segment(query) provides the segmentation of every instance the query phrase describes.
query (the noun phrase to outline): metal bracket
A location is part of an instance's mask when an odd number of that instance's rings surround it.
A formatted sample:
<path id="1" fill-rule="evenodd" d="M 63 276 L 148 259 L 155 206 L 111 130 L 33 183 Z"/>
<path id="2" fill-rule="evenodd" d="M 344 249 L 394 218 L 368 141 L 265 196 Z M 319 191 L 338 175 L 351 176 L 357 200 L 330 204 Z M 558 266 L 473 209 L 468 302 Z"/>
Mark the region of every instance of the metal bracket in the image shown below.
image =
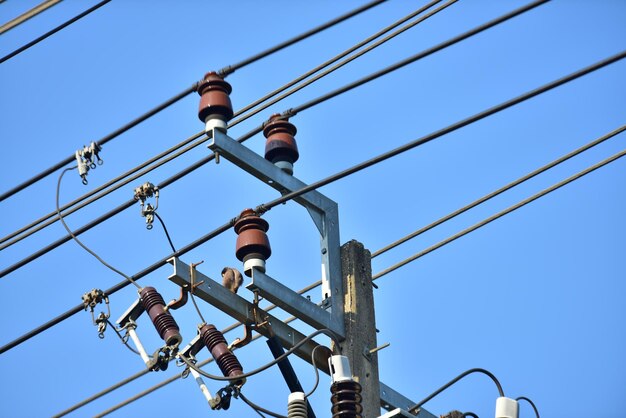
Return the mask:
<path id="1" fill-rule="evenodd" d="M 340 241 L 339 236 L 338 205 L 333 201 L 315 190 L 306 193 L 293 200 L 306 208 L 320 233 L 321 239 L 322 283 L 322 306 L 331 308 L 329 320 L 325 318 L 309 306 L 310 302 L 268 276 L 263 277 L 261 287 L 258 279 L 256 286 L 269 301 L 271 295 L 281 294 L 289 297 L 289 301 L 280 306 L 302 319 L 306 318 L 331 329 L 343 338 L 345 336 L 344 321 L 343 281 L 341 275 Z M 306 184 L 282 170 L 216 128 L 208 144 L 209 148 L 283 194 L 304 188 Z M 278 304 L 277 297 L 273 302 Z M 324 310 L 315 306 L 317 310 Z"/>
<path id="2" fill-rule="evenodd" d="M 396 409 L 407 410 L 417 404 L 393 389 L 387 386 L 381 380 L 380 385 L 380 399 L 381 407 L 388 411 L 392 411 Z M 420 418 L 437 418 L 436 416 L 424 409 L 420 409 L 415 417 Z"/>

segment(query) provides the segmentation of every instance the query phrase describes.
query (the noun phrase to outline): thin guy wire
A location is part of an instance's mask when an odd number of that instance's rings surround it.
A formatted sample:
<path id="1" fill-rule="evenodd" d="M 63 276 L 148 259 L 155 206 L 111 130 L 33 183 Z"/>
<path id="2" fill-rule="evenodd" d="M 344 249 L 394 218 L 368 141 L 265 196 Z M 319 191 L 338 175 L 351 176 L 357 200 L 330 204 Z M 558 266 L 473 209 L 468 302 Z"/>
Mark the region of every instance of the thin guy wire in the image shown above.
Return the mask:
<path id="1" fill-rule="evenodd" d="M 314 73 L 356 50 L 400 25 L 410 19 L 430 8 L 442 0 L 435 0 L 422 7 L 373 35 L 349 49 L 313 69 L 289 83 L 241 109 L 234 114 L 235 117 L 273 97 Z M 232 127 L 303 88 L 320 79 L 335 70 L 379 46 L 387 41 L 420 23 L 458 0 L 451 0 L 446 4 L 410 23 L 338 64 L 323 73 L 292 90 L 276 98 L 269 103 L 249 114 L 230 123 L 228 127 Z M 52 217 L 56 213 L 52 213 L 16 231 L 0 240 L 0 244 Z M 0 250 L 14 244 L 53 223 L 57 218 L 41 225 L 31 232 L 0 246 Z M 85 198 L 87 194 L 64 206 L 63 211 Z M 183 145 L 178 145 L 150 160 L 151 161 L 173 151 Z M 118 181 L 119 177 L 109 182 L 105 185 L 100 186 L 99 191 Z M 99 197 L 91 200 L 92 202 L 120 187 L 120 185 Z M 205 132 L 201 132 L 191 137 L 194 139 L 200 136 Z M 146 162 L 139 166 L 143 168 L 150 163 Z M 66 214 L 67 215 L 85 206 L 82 205 L 73 211 Z M 140 168 L 138 167 L 128 173 L 134 173 Z M 192 139 L 188 139 L 184 143 L 188 143 Z M 127 184 L 130 180 L 122 184 Z"/>
<path id="2" fill-rule="evenodd" d="M 263 110 L 280 101 L 324 77 L 354 60 L 369 52 L 400 34 L 422 22 L 459 0 L 452 0 L 413 21 L 349 57 L 339 62 L 337 61 L 351 52 L 370 42 L 414 16 L 423 12 L 442 0 L 434 0 L 401 20 L 364 40 L 352 48 L 313 69 L 284 86 L 276 90 L 234 115 L 237 116 L 250 108 L 258 105 L 273 97 L 273 99 L 245 115 L 244 115 L 233 121 L 232 125 L 235 125 L 257 114 Z M 295 87 L 278 96 L 274 97 L 277 94 L 296 84 L 300 81 L 321 70 L 334 62 L 337 63 L 324 71 Z"/>
<path id="3" fill-rule="evenodd" d="M 496 377 L 492 373 L 487 370 L 480 368 L 473 368 L 462 373 L 438 389 L 430 395 L 407 410 L 409 413 L 416 414 L 419 410 L 421 406 L 463 378 L 470 374 L 477 373 L 481 373 L 491 378 L 492 381 L 496 384 L 500 397 L 505 397 L 504 392 L 500 383 Z"/>
<path id="4" fill-rule="evenodd" d="M 41 3 L 18 16 L 5 23 L 0 26 L 0 35 L 1 35 L 10 30 L 17 27 L 22 24 L 53 6 L 59 3 L 62 0 L 46 0 Z"/>
<path id="5" fill-rule="evenodd" d="M 19 48 L 8 54 L 0 59 L 0 64 L 17 55 L 42 41 L 61 30 L 77 21 L 91 13 L 111 1 L 112 0 L 104 0 L 83 12 L 60 25 L 42 35 Z"/>
<path id="6" fill-rule="evenodd" d="M 300 196 L 306 193 L 348 176 L 419 146 L 473 123 L 541 94 L 620 60 L 626 57 L 626 51 L 617 54 L 549 83 L 488 109 L 413 141 L 366 161 L 295 191 L 286 194 L 265 204 L 260 205 L 255 209 L 259 213 L 263 213 L 276 206 Z"/>
<path id="7" fill-rule="evenodd" d="M 131 397 L 122 402 L 111 407 L 95 416 L 95 418 L 100 418 L 109 414 L 159 389 L 181 378 L 181 374 L 177 374 L 143 391 L 138 394 Z M 202 367 L 214 361 L 212 357 L 211 357 L 197 364 L 197 367 Z M 286 325 L 287 324 L 297 319 L 292 316 L 283 321 Z M 261 334 L 257 334 L 252 338 L 251 342 L 255 341 L 261 337 Z M 67 413 L 62 413 L 62 415 L 57 415 L 53 418 L 61 417 Z M 74 410 L 67 410 L 68 413 Z M 147 374 L 147 371 L 142 374 Z"/>
<path id="8" fill-rule="evenodd" d="M 428 225 L 423 227 L 404 237 L 372 253 L 370 258 L 374 258 L 428 231 L 437 226 L 442 224 L 471 209 L 532 178 L 594 147 L 626 130 L 626 124 L 611 132 L 547 164 L 504 186 L 457 210 L 447 215 Z"/>
<path id="9" fill-rule="evenodd" d="M 59 200 L 60 192 L 60 188 L 63 176 L 67 172 L 73 170 L 77 168 L 76 166 L 67 168 L 62 171 L 59 177 L 56 190 L 56 208 L 59 219 L 64 227 L 68 233 L 74 240 L 77 244 L 94 257 L 101 263 L 106 267 L 124 278 L 134 285 L 139 289 L 141 288 L 132 278 L 114 267 L 102 259 L 101 257 L 79 240 L 67 225 L 60 211 Z"/>
<path id="10" fill-rule="evenodd" d="M 430 54 L 453 44 L 459 41 L 518 15 L 542 4 L 549 0 L 538 0 L 496 19 L 489 22 L 428 50 L 403 61 L 396 65 L 388 67 L 371 75 L 325 95 L 306 103 L 290 111 L 302 111 L 347 91 L 388 73 L 422 57 Z M 30 262 L 67 241 L 67 236 L 0 272 L 0 278 Z M 179 178 L 184 176 L 210 161 L 214 158 L 214 154 L 210 154 L 193 165 L 174 176 Z M 106 218 L 97 220 L 84 227 L 87 230 L 130 206 L 133 202 L 130 202 L 125 205 L 120 206 L 110 213 Z M 263 126 L 261 125 L 242 137 L 238 141 L 243 142 L 262 130 Z M 444 134 L 440 132 L 439 136 Z M 300 194 L 306 193 L 301 191 Z"/>
<path id="11" fill-rule="evenodd" d="M 580 178 L 626 155 L 626 150 L 624 150 L 552 186 L 490 217 L 424 250 L 372 276 L 372 280 L 376 280 L 381 277 L 421 257 L 454 241 L 459 238 L 484 226 L 497 219 L 522 207 L 545 195 L 554 191 L 566 185 L 571 182 Z"/>
<path id="12" fill-rule="evenodd" d="M 64 216 L 66 216 L 79 210 L 135 180 L 145 175 L 189 151 L 205 142 L 208 138 L 203 138 L 197 141 L 194 141 L 204 135 L 204 130 L 195 134 L 176 145 L 162 152 L 139 165 L 133 168 L 87 193 L 62 206 L 61 210 Z M 58 220 L 56 210 L 27 225 L 0 239 L 0 250 L 8 247 L 37 232 L 50 225 Z M 172 154 L 168 158 L 168 154 Z M 151 167 L 147 167 L 154 163 Z"/>
<path id="13" fill-rule="evenodd" d="M 522 396 L 515 398 L 516 402 L 517 401 L 523 400 L 529 403 L 535 412 L 536 418 L 540 418 L 540 416 L 538 410 L 536 406 L 532 400 L 526 397 Z"/>
<path id="14" fill-rule="evenodd" d="M 238 63 L 225 68 L 220 71 L 224 75 L 237 69 L 239 69 L 256 61 L 326 29 L 384 2 L 386 0 L 377 0 L 371 2 L 315 28 L 256 55 Z M 96 142 L 101 146 L 105 144 L 118 136 L 170 106 L 192 93 L 197 91 L 199 82 L 195 82 L 193 85 L 160 105 L 147 112 Z M 74 156 L 72 155 L 43 171 L 33 177 L 5 192 L 0 195 L 0 202 L 15 194 L 38 181 L 69 164 L 74 160 Z"/>

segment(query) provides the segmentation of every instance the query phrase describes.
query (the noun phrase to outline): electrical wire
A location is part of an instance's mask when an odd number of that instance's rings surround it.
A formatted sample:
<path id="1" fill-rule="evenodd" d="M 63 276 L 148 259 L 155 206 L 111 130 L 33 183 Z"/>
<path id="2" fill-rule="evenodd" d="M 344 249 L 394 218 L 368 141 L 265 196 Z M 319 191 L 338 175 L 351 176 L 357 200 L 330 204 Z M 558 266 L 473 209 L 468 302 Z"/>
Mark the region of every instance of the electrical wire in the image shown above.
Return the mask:
<path id="1" fill-rule="evenodd" d="M 460 122 L 454 124 L 373 159 L 296 191 L 287 194 L 280 198 L 261 206 L 256 209 L 266 211 L 279 204 L 287 201 L 352 173 L 416 146 L 453 131 L 520 102 L 594 71 L 625 57 L 626 51 L 616 55 L 531 91 L 516 98 L 477 114 Z M 83 305 L 79 305 L 78 310 L 71 310 L 1 348 L 0 354 L 31 337 L 48 328 L 50 323 L 55 324 L 80 311 Z M 65 237 L 56 242 L 0 272 L 0 278 L 53 249 L 70 239 L 70 237 Z M 214 154 L 210 154 L 199 161 L 195 164 L 171 177 L 158 186 L 160 189 L 195 170 L 214 158 Z M 79 234 L 132 205 L 134 201 L 133 199 L 76 231 L 74 233 Z M 254 130 L 239 139 L 242 143 L 253 135 Z M 443 246 L 448 242 L 437 244 Z M 427 250 L 430 252 L 436 248 Z M 418 254 L 415 258 L 422 256 Z M 383 276 L 379 274 L 376 278 Z"/>
<path id="2" fill-rule="evenodd" d="M 386 0 L 376 0 L 368 3 L 315 28 L 309 30 L 302 34 L 290 39 L 240 62 L 222 69 L 220 73 L 224 76 L 283 49 L 346 20 L 384 2 Z M 97 141 L 98 145 L 102 146 L 108 142 L 182 99 L 192 93 L 197 91 L 198 81 L 191 86 L 168 100 L 121 127 Z M 43 171 L 26 181 L 1 194 L 0 197 L 0 202 L 37 182 L 70 163 L 74 160 L 74 156 L 72 155 Z"/>
<path id="3" fill-rule="evenodd" d="M 108 325 L 114 330 L 114 331 L 124 346 L 125 346 L 132 352 L 137 355 L 140 355 L 140 353 L 129 345 L 126 338 L 123 337 L 119 331 L 115 326 L 108 318 L 107 320 Z"/>
<path id="4" fill-rule="evenodd" d="M 77 21 L 103 6 L 112 0 L 104 0 L 99 3 L 65 22 L 28 43 L 8 54 L 1 58 L 0 59 L 0 64 L 17 55 L 42 41 L 61 30 Z"/>
<path id="5" fill-rule="evenodd" d="M 259 413 L 259 411 L 268 415 L 278 418 L 288 418 L 288 417 L 268 410 L 254 403 L 248 399 L 242 394 L 244 393 L 239 392 L 238 396 L 249 406 L 258 413 Z"/>
<path id="6" fill-rule="evenodd" d="M 617 54 L 556 80 L 485 110 L 451 125 L 372 158 L 333 175 L 297 190 L 285 194 L 265 204 L 259 205 L 256 209 L 257 213 L 264 213 L 276 206 L 298 197 L 306 193 L 336 181 L 391 158 L 466 126 L 541 94 L 609 65 L 626 57 L 626 50 Z"/>
<path id="7" fill-rule="evenodd" d="M 68 233 L 74 240 L 77 244 L 94 257 L 101 263 L 106 267 L 124 278 L 134 285 L 139 289 L 141 288 L 132 278 L 114 267 L 105 261 L 96 253 L 79 240 L 76 236 L 70 229 L 67 225 L 60 211 L 59 200 L 61 182 L 63 177 L 65 173 L 78 168 L 75 166 L 73 167 L 67 168 L 62 171 L 59 177 L 56 190 L 56 208 L 59 219 L 64 227 Z"/>
<path id="8" fill-rule="evenodd" d="M 305 399 L 309 398 L 316 390 L 319 384 L 319 372 L 315 359 L 315 354 L 317 349 L 325 346 L 319 345 L 315 347 L 314 347 L 311 354 L 311 363 L 314 369 L 315 377 L 315 382 L 311 390 L 304 395 Z"/>
<path id="9" fill-rule="evenodd" d="M 479 418 L 478 415 L 472 412 L 465 412 L 464 414 L 463 412 L 463 417 Z"/>
<path id="10" fill-rule="evenodd" d="M 339 346 L 338 342 L 340 338 L 331 330 L 323 328 L 313 332 L 294 345 L 293 347 L 280 356 L 266 364 L 250 372 L 242 374 L 237 376 L 238 379 L 242 379 L 250 377 L 264 371 L 273 366 L 295 352 L 300 347 L 319 334 L 325 334 Z M 228 381 L 232 380 L 232 377 L 219 376 L 210 374 L 202 370 L 185 357 L 181 356 L 181 360 L 188 366 L 203 376 L 213 380 L 222 381 Z"/>
<path id="11" fill-rule="evenodd" d="M 514 181 L 447 215 L 426 226 L 421 228 L 402 238 L 372 253 L 370 258 L 374 258 L 434 228 L 477 206 L 530 179 L 582 153 L 621 133 L 626 129 L 626 124 L 583 146 L 537 169 Z"/>
<path id="12" fill-rule="evenodd" d="M 289 110 L 293 116 L 302 111 L 319 104 L 331 98 L 344 93 L 369 82 L 377 78 L 387 74 L 419 60 L 468 38 L 533 9 L 549 1 L 550 0 L 537 0 L 510 12 L 500 17 L 487 22 L 459 35 L 430 48 L 405 59 L 385 68 L 319 97 Z"/>
<path id="13" fill-rule="evenodd" d="M 161 225 L 168 241 L 171 249 L 174 254 L 176 251 L 175 247 L 172 241 L 169 233 L 164 222 L 160 216 L 155 210 L 153 213 L 157 218 Z"/>
<path id="14" fill-rule="evenodd" d="M 537 199 L 562 187 L 573 181 L 578 179 L 626 155 L 626 149 L 582 171 L 577 173 L 554 185 L 498 213 L 464 230 L 398 263 L 391 266 L 372 276 L 372 280 L 376 280 L 421 257 L 454 241 L 459 238 L 472 232 L 507 214 L 512 212 L 532 202 Z"/>
<path id="15" fill-rule="evenodd" d="M 387 27 L 330 60 L 327 61 L 282 87 L 272 92 L 235 113 L 235 116 L 239 115 L 287 89 L 295 84 L 352 52 L 386 33 L 441 1 L 435 0 L 413 12 L 392 25 Z M 458 0 L 454 0 L 408 24 L 346 60 L 324 73 L 282 96 L 277 98 L 262 108 L 239 119 L 229 124 L 231 127 L 290 95 L 349 62 L 355 59 L 412 27 Z M 89 196 L 112 185 L 132 174 L 134 179 L 142 175 L 137 171 L 143 168 L 204 134 L 203 130 L 176 146 L 171 148 L 121 176 L 104 184 L 97 189 L 76 199 L 72 202 L 63 206 L 63 211 Z M 0 240 L 1 244 L 25 231 L 35 227 L 40 223 L 52 218 L 49 222 L 41 225 L 27 234 L 22 235 L 6 244 L 0 246 L 0 250 L 5 248 L 27 237 L 53 223 L 57 218 L 52 217 L 57 213 L 53 212 L 18 230 Z M 129 179 L 118 186 L 88 201 L 66 214 L 72 213 L 106 195 L 133 180 Z M 146 171 L 146 173 L 165 163 L 171 161 L 175 156 Z M 191 149 L 205 141 L 201 141 L 186 149 Z M 175 155 L 180 156 L 184 151 Z"/>
<path id="16" fill-rule="evenodd" d="M 523 400 L 529 403 L 535 412 L 536 418 L 540 418 L 540 415 L 536 406 L 533 401 L 526 397 L 522 396 L 515 398 L 516 402 L 517 401 Z"/>
<path id="17" fill-rule="evenodd" d="M 181 374 L 177 374 L 129 398 L 122 402 L 111 407 L 95 416 L 97 418 L 105 416 L 163 387 L 181 378 Z M 78 404 L 58 415 L 55 415 L 54 418 L 63 416 L 108 393 L 124 385 L 130 381 L 135 379 L 129 380 L 127 381 L 123 381 Z M 197 367 L 202 367 L 214 361 L 212 357 L 211 357 L 197 364 Z M 283 321 L 286 324 L 293 322 L 296 318 L 292 316 Z M 255 341 L 261 337 L 261 334 L 256 334 L 251 341 Z M 142 376 L 149 373 L 147 370 L 140 372 Z M 228 332 L 224 329 L 223 333 Z M 241 324 L 237 324 L 238 327 Z M 234 351 L 237 348 L 233 348 Z M 135 376 L 131 376 L 132 379 Z"/>
<path id="18" fill-rule="evenodd" d="M 377 72 L 341 88 L 317 98 L 289 111 L 292 115 L 343 93 L 403 66 L 411 62 L 470 36 L 520 14 L 549 0 L 539 0 L 491 21 L 426 51 L 385 69 Z M 0 272 L 0 278 L 15 270 L 68 241 L 70 237 L 65 237 Z M 80 229 L 74 232 L 87 230 L 132 205 L 133 201 L 130 201 Z M 176 180 L 190 173 L 213 159 L 215 154 L 211 154 L 170 178 Z M 467 119 L 463 121 L 435 133 L 433 137 L 424 139 L 424 143 L 486 116 L 484 115 L 472 120 Z M 243 142 L 264 129 L 261 125 L 237 140 Z M 587 72 L 576 75 L 573 79 L 613 62 L 598 63 L 599 67 L 583 69 Z M 306 190 L 304 189 L 287 195 L 293 198 L 313 189 Z M 545 91 L 571 80 L 557 80 L 558 84 L 551 86 L 544 86 Z M 354 172 L 340 173 L 341 178 L 365 167 L 353 167 Z M 610 57 L 615 60 L 623 58 L 623 57 Z M 409 145 L 409 147 L 416 146 L 421 144 Z M 493 111 L 490 109 L 482 113 Z M 167 180 L 163 183 L 171 184 Z M 510 106 L 516 103 L 512 103 L 505 106 Z M 328 179 L 330 183 L 335 180 Z M 320 188 L 323 184 L 315 186 Z M 271 202 L 275 205 L 280 203 Z M 541 92 L 532 93 L 536 95 Z M 165 186 L 160 184 L 160 188 Z M 480 115 L 475 115 L 474 118 Z"/>
<path id="19" fill-rule="evenodd" d="M 408 412 L 414 415 L 418 413 L 422 405 L 423 405 L 460 380 L 470 374 L 477 373 L 481 373 L 489 377 L 495 384 L 498 390 L 500 397 L 504 397 L 505 396 L 501 385 L 497 378 L 493 374 L 487 370 L 480 368 L 472 368 L 462 373 L 444 385 L 415 405 L 409 408 Z"/>
<path id="20" fill-rule="evenodd" d="M 169 259 L 183 255 L 230 229 L 234 224 L 234 219 L 199 238 L 186 246 L 154 263 L 141 271 L 132 276 L 134 280 L 138 280 L 155 271 L 159 268 L 167 264 Z M 84 305 L 80 304 L 43 324 L 0 348 L 0 355 L 22 343 L 78 313 L 84 310 Z M 103 292 L 109 296 L 126 287 L 131 283 L 125 280 L 112 287 Z"/>
<path id="21" fill-rule="evenodd" d="M 114 178 L 85 194 L 62 206 L 61 210 L 65 216 L 75 212 L 145 175 L 189 151 L 204 143 L 209 138 L 205 137 L 197 140 L 206 134 L 203 130 L 187 138 L 176 145 L 158 154 L 139 165 Z M 53 211 L 48 214 L 0 239 L 0 250 L 8 247 L 54 223 L 58 220 L 56 211 Z"/>
<path id="22" fill-rule="evenodd" d="M 45 0 L 43 2 L 13 19 L 0 26 L 0 35 L 24 23 L 30 19 L 45 11 L 51 7 L 59 3 L 62 0 Z"/>
<path id="23" fill-rule="evenodd" d="M 357 49 L 397 27 L 403 23 L 430 8 L 442 0 L 435 0 L 387 27 L 330 60 L 327 61 L 282 87 L 274 91 L 236 112 L 235 116 L 239 115 L 287 89 L 302 80 L 333 63 Z M 333 71 L 368 52 L 440 11 L 458 0 L 453 0 L 435 10 L 406 25 L 351 57 L 298 87 L 277 98 L 270 103 L 239 119 L 230 123 L 229 128 L 233 126 L 316 81 Z M 130 171 L 108 182 L 97 189 L 76 199 L 72 202 L 63 206 L 63 211 L 98 192 L 118 182 L 132 174 L 134 180 L 142 175 L 139 170 L 203 135 L 205 131 L 201 131 L 190 138 L 151 159 Z M 54 211 L 47 215 L 16 231 L 0 240 L 0 250 L 14 244 L 51 224 L 56 220 Z M 72 213 L 108 194 L 133 180 L 128 179 L 116 187 L 98 196 L 79 206 L 65 215 Z M 152 168 L 143 172 L 144 174 L 182 154 L 187 151 L 181 151 L 173 157 L 168 159 Z M 36 226 L 37 228 L 5 244 L 4 242 Z M 205 141 L 200 141 L 185 150 L 191 149 Z M 50 221 L 38 226 L 37 225 L 49 219 Z"/>
<path id="24" fill-rule="evenodd" d="M 451 0 L 439 7 L 411 22 L 349 57 L 339 62 L 339 60 L 395 28 L 410 19 L 434 6 L 442 0 L 434 0 L 424 6 L 406 16 L 400 20 L 378 32 L 338 55 L 314 68 L 285 85 L 261 98 L 234 114 L 234 117 L 241 116 L 233 121 L 229 124 L 233 126 L 257 114 L 263 110 L 317 81 L 354 60 L 369 52 L 400 34 L 422 22 L 459 0 Z M 277 95 L 337 61 L 337 63 L 314 77 L 278 96 Z M 260 107 L 244 115 L 243 113 L 267 101 L 274 96 L 274 98 Z"/>

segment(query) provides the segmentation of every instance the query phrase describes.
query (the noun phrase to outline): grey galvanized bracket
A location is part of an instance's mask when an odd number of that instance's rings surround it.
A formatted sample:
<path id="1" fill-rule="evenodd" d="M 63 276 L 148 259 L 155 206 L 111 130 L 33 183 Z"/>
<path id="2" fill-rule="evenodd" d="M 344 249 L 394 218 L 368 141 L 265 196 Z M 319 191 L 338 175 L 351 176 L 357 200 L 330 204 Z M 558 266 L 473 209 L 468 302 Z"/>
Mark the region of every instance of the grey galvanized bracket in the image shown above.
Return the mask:
<path id="1" fill-rule="evenodd" d="M 395 409 L 400 409 L 406 411 L 416 405 L 416 402 L 412 401 L 393 389 L 389 387 L 382 382 L 380 382 L 380 393 L 381 407 L 388 411 L 391 411 Z M 437 418 L 436 416 L 424 409 L 420 409 L 415 417 L 420 418 Z"/>
<path id="2" fill-rule="evenodd" d="M 339 234 L 338 207 L 336 203 L 317 191 L 313 190 L 293 199 L 307 209 L 320 233 L 321 239 L 322 281 L 322 309 L 267 275 L 261 275 L 255 270 L 256 279 L 248 287 L 258 291 L 260 295 L 313 326 L 329 328 L 341 337 L 345 337 L 344 317 L 343 284 L 341 273 L 340 242 Z M 283 194 L 302 189 L 306 184 L 282 170 L 219 130 L 214 129 L 208 144 L 209 148 Z"/>
<path id="3" fill-rule="evenodd" d="M 193 294 L 224 312 L 243 324 L 255 325 L 257 320 L 267 321 L 271 327 L 256 327 L 255 330 L 267 338 L 271 337 L 272 333 L 277 336 L 283 346 L 288 349 L 303 340 L 306 336 L 260 308 L 256 308 L 256 319 L 255 315 L 255 307 L 252 303 L 232 292 L 202 273 L 196 270 L 194 273 L 195 279 Z M 174 256 L 167 261 L 174 267 L 174 273 L 167 278 L 172 282 L 184 288 L 191 289 L 191 281 L 190 266 Z M 296 355 L 310 363 L 313 350 L 318 344 L 311 340 L 304 344 L 295 351 Z M 322 351 L 318 349 L 316 363 L 320 369 L 328 374 L 328 365 L 321 356 Z"/>
<path id="4" fill-rule="evenodd" d="M 276 335 L 285 349 L 290 349 L 305 338 L 303 334 L 258 307 L 256 319 L 254 313 L 254 305 L 243 298 L 225 288 L 219 283 L 197 270 L 193 273 L 195 281 L 193 291 L 194 295 L 214 306 L 243 324 L 254 325 L 259 316 L 271 325 L 271 329 L 267 327 L 258 327 L 254 329 L 267 338 Z M 380 403 L 383 408 L 390 410 L 397 408 L 407 409 L 416 403 L 406 398 L 380 381 Z M 180 287 L 191 289 L 191 281 L 190 266 L 174 256 L 167 261 L 173 266 L 173 273 L 167 278 Z M 311 354 L 318 344 L 312 340 L 304 344 L 295 351 L 296 355 L 311 364 Z M 328 363 L 323 358 L 323 350 L 317 350 L 315 360 L 318 368 L 329 375 Z M 422 418 L 437 418 L 422 408 L 416 417 Z"/>

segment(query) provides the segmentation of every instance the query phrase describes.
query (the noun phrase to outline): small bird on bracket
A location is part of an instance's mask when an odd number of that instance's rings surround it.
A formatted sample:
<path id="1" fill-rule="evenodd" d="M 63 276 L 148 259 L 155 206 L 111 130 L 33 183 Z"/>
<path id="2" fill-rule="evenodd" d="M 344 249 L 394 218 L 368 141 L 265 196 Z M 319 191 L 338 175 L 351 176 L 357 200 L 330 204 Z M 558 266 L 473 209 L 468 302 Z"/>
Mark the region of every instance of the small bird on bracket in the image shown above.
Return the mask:
<path id="1" fill-rule="evenodd" d="M 222 282 L 224 287 L 230 290 L 231 292 L 236 293 L 243 282 L 243 278 L 241 273 L 237 269 L 230 267 L 224 267 L 221 273 L 223 280 Z"/>

